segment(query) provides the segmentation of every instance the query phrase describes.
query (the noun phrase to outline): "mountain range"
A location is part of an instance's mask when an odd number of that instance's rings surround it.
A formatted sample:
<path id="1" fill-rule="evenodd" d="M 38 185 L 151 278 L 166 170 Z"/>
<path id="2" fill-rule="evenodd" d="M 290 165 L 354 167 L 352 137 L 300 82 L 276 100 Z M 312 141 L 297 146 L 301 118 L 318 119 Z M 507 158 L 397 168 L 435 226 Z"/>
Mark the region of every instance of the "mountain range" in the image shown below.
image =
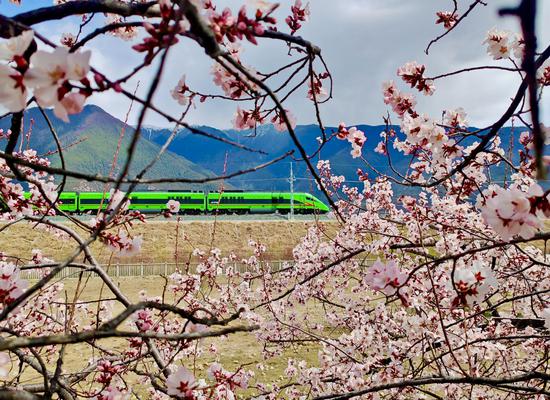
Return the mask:
<path id="1" fill-rule="evenodd" d="M 196 129 L 262 152 L 253 152 L 195 134 L 188 129 L 180 129 L 168 149 L 144 178 L 182 178 L 201 179 L 248 169 L 277 158 L 290 150 L 296 149 L 288 133 L 276 131 L 272 125 L 263 125 L 252 131 L 221 130 L 207 126 L 197 126 Z M 68 124 L 56 118 L 50 110 L 45 111 L 56 131 L 62 145 L 67 169 L 92 174 L 109 175 L 119 137 L 123 134 L 117 164 L 114 170 L 116 176 L 127 157 L 127 151 L 134 128 L 95 105 L 87 105 L 80 114 L 72 115 Z M 268 167 L 223 182 L 225 189 L 260 190 L 289 190 L 290 165 L 292 161 L 296 191 L 318 192 L 315 183 L 304 162 L 287 158 Z M 39 109 L 31 108 L 25 111 L 24 124 L 25 137 L 18 145 L 18 149 L 33 148 L 40 154 L 48 154 L 54 166 L 59 166 L 60 162 L 52 135 Z M 348 142 L 334 139 L 327 143 L 312 160 L 314 166 L 319 159 L 330 160 L 333 172 L 344 176 L 350 181 L 357 181 L 357 168 L 368 170 L 363 161 L 350 157 L 351 147 Z M 155 157 L 170 135 L 172 130 L 153 127 L 142 127 L 142 134 L 130 170 L 130 175 L 135 175 Z M 363 151 L 369 163 L 381 172 L 388 172 L 387 157 L 373 151 L 380 140 L 379 134 L 384 130 L 385 126 L 354 125 L 364 132 L 367 138 Z M 321 134 L 318 125 L 300 125 L 296 127 L 296 134 L 308 154 L 314 153 L 318 147 L 318 138 Z M 217 190 L 220 186 L 220 181 L 203 184 L 168 184 L 140 185 L 139 190 Z M 84 191 L 101 189 L 103 185 L 68 179 L 67 189 Z M 390 149 L 394 168 L 402 172 L 407 170 L 410 159 Z M 508 143 L 512 132 L 511 128 L 504 128 L 501 133 L 502 143 Z M 8 130 L 10 121 L 6 118 L 0 120 L 0 129 Z M 327 127 L 327 135 L 337 131 L 335 127 Z M 513 143 L 516 148 L 518 135 L 514 135 Z M 297 150 L 293 156 L 300 158 Z M 503 175 L 503 170 L 495 173 Z"/>
<path id="2" fill-rule="evenodd" d="M 67 169 L 88 174 L 109 175 L 119 139 L 122 135 L 121 144 L 117 162 L 112 176 L 116 177 L 127 158 L 127 152 L 134 129 L 97 106 L 87 105 L 81 113 L 71 116 L 68 124 L 57 118 L 50 109 L 44 111 L 54 127 L 62 146 Z M 56 145 L 46 121 L 38 108 L 29 108 L 24 115 L 24 128 L 25 136 L 18 144 L 17 150 L 29 148 L 36 150 L 39 155 L 48 155 L 54 167 L 61 165 Z M 150 179 L 168 177 L 203 178 L 212 176 L 212 172 L 169 150 L 164 154 L 144 177 Z M 137 151 L 130 168 L 130 175 L 134 176 L 150 162 L 159 152 L 160 146 L 152 141 L 145 139 L 139 141 Z M 69 178 L 67 182 L 66 190 L 102 190 L 103 184 L 84 182 Z M 139 187 L 144 190 L 175 189 L 202 189 L 204 185 L 174 184 L 159 184 Z M 5 118 L 0 121 L 0 129 L 9 129 L 10 121 Z M 215 189 L 215 184 L 206 185 L 206 189 Z"/>

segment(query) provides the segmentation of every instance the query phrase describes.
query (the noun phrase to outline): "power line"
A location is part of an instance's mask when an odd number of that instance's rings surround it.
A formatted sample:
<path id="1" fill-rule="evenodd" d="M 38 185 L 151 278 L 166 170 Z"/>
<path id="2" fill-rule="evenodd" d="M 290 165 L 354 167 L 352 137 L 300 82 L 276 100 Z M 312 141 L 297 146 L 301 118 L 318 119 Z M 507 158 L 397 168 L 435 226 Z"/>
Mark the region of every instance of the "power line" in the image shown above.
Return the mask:
<path id="1" fill-rule="evenodd" d="M 291 161 L 290 166 L 290 175 L 289 179 L 291 196 L 290 201 L 290 220 L 294 220 L 294 182 L 295 180 L 293 172 L 293 164 Z"/>

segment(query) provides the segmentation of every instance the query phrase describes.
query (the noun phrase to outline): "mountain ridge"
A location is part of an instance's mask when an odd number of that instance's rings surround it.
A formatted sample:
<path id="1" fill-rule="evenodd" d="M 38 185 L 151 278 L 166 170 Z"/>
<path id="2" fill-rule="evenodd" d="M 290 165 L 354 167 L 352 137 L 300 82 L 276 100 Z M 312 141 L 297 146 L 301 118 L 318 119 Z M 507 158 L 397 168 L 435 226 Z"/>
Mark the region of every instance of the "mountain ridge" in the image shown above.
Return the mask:
<path id="1" fill-rule="evenodd" d="M 145 178 L 181 178 L 201 179 L 248 169 L 270 161 L 296 148 L 288 133 L 276 131 L 271 124 L 260 126 L 255 132 L 230 129 L 224 130 L 199 124 L 195 128 L 267 153 L 249 152 L 226 143 L 206 138 L 185 128 L 178 131 L 167 151 Z M 69 169 L 87 173 L 100 173 L 105 176 L 109 174 L 115 147 L 122 130 L 125 130 L 116 173 L 126 158 L 129 141 L 134 129 L 96 105 L 87 105 L 81 113 L 71 116 L 68 124 L 56 118 L 50 110 L 45 111 L 52 122 L 64 146 L 74 144 L 63 152 Z M 224 182 L 224 187 L 248 190 L 289 190 L 290 161 L 294 162 L 295 190 L 317 192 L 316 184 L 303 161 L 287 159 L 250 174 L 239 176 Z M 361 167 L 366 173 L 367 167 L 361 159 L 353 159 L 350 154 L 351 148 L 348 142 L 335 139 L 326 143 L 312 162 L 322 159 L 329 160 L 335 174 L 344 175 L 348 181 L 357 182 L 357 169 Z M 153 159 L 172 133 L 171 129 L 144 126 L 130 174 L 135 174 Z M 55 152 L 55 146 L 46 123 L 36 107 L 25 111 L 24 126 L 28 128 L 32 122 L 30 145 L 40 153 Z M 367 138 L 363 152 L 370 164 L 384 172 L 388 172 L 387 156 L 376 153 L 374 149 L 380 140 L 380 134 L 387 126 L 359 124 L 354 126 L 363 131 Z M 322 133 L 316 124 L 297 125 L 295 132 L 307 153 L 312 155 L 317 149 L 319 144 L 317 139 Z M 219 181 L 204 185 L 178 184 L 142 185 L 138 188 L 147 190 L 182 189 L 215 190 L 221 186 Z M 410 160 L 390 147 L 389 151 L 397 171 L 406 172 Z M 503 143 L 507 143 L 511 134 L 511 128 L 502 128 Z M 69 178 L 68 189 L 79 189 L 83 184 Z M 9 120 L 1 119 L 0 128 L 9 128 Z M 53 165 L 59 166 L 59 157 L 55 155 L 51 157 Z M 324 130 L 329 135 L 336 131 L 337 127 L 328 127 Z M 515 135 L 513 142 L 515 147 L 520 135 Z M 393 127 L 399 132 L 398 126 Z"/>
<path id="2" fill-rule="evenodd" d="M 87 105 L 81 113 L 72 115 L 68 124 L 56 118 L 51 110 L 44 110 L 53 125 L 63 147 L 70 146 L 62 152 L 68 169 L 88 174 L 99 174 L 109 176 L 117 143 L 124 129 L 117 165 L 112 174 L 116 176 L 127 157 L 127 152 L 133 128 L 108 113 L 96 105 Z M 25 110 L 24 121 L 24 133 L 30 132 L 30 143 L 25 140 L 25 135 L 23 135 L 15 149 L 31 147 L 40 154 L 54 154 L 49 157 L 53 166 L 60 167 L 60 161 L 55 144 L 46 121 L 37 107 Z M 196 164 L 179 155 L 167 150 L 144 177 L 144 179 L 158 179 L 167 177 L 178 178 L 202 179 L 214 176 L 213 172 Z M 156 157 L 162 147 L 146 138 L 141 138 L 130 169 L 130 174 L 134 176 Z M 212 183 L 205 185 L 176 183 L 171 184 L 139 185 L 138 189 L 147 190 L 182 189 L 216 188 L 218 184 Z M 66 189 L 71 190 L 96 190 L 103 189 L 103 183 L 85 183 L 68 177 Z M 9 129 L 9 119 L 1 119 L 0 129 Z"/>

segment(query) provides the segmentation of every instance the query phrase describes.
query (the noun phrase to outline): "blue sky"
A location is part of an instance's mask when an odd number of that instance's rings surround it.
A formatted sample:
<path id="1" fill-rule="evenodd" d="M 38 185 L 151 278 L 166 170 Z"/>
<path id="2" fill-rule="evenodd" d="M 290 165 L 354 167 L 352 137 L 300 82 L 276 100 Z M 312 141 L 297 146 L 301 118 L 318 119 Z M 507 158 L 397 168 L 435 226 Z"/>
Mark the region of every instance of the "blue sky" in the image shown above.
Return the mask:
<path id="1" fill-rule="evenodd" d="M 310 0 L 311 20 L 305 24 L 301 34 L 321 47 L 335 81 L 334 99 L 320 109 L 327 124 L 334 125 L 341 121 L 351 124 L 380 124 L 388 108 L 383 104 L 380 87 L 384 80 L 396 79 L 395 72 L 404 62 L 416 60 L 427 65 L 427 75 L 434 75 L 465 67 L 490 64 L 506 65 L 506 62 L 495 62 L 488 56 L 482 43 L 486 32 L 494 26 L 519 32 L 519 26 L 513 18 L 501 19 L 496 14 L 499 7 L 515 5 L 518 1 L 490 0 L 487 7 L 481 7 L 453 33 L 432 48 L 429 57 L 423 52 L 429 40 L 442 32 L 442 27 L 434 24 L 436 11 L 452 9 L 452 1 L 434 0 Z M 481 126 L 492 123 L 505 109 L 518 84 L 518 77 L 513 74 L 490 71 L 473 73 L 438 82 L 436 93 L 430 97 L 418 96 L 420 111 L 437 118 L 444 109 L 464 106 L 473 125 Z M 154 103 L 177 117 L 182 109 L 170 96 L 169 92 L 185 72 L 189 86 L 204 92 L 220 93 L 213 84 L 210 73 L 211 62 L 197 45 L 190 41 L 182 40 L 170 54 L 167 67 Z M 90 47 L 94 66 L 115 78 L 123 75 L 143 58 L 130 48 L 137 41 L 125 42 L 109 35 L 93 42 Z M 283 44 L 260 40 L 261 46 L 245 45 L 244 62 L 264 72 L 274 69 L 293 59 L 286 56 L 286 49 Z M 198 105 L 189 115 L 189 122 L 225 128 L 230 127 L 236 103 L 216 101 Z M 315 119 L 313 107 L 305 97 L 305 91 L 298 91 L 288 102 L 289 108 L 294 111 L 300 124 L 312 123 Z M 57 42 L 63 32 L 77 33 L 78 17 L 72 19 L 37 25 L 38 32 Z M 119 118 L 123 118 L 131 104 L 112 93 L 92 97 L 89 101 L 104 108 Z M 52 0 L 24 0 L 21 8 L 2 0 L 0 4 L 0 12 L 9 15 L 37 7 L 52 5 Z M 126 84 L 127 89 L 133 91 L 139 83 L 138 93 L 144 97 L 154 69 L 154 65 Z M 550 25 L 539 23 L 539 42 L 541 47 L 550 42 Z M 539 21 L 550 20 L 550 6 L 547 1 L 540 1 L 541 9 Z M 168 126 L 164 119 L 149 112 L 146 123 L 157 126 Z M 291 1 L 283 0 L 276 16 L 282 21 L 288 13 Z M 217 2 L 236 11 L 243 1 L 225 0 Z M 549 125 L 550 111 L 546 101 L 543 105 L 543 116 Z M 103 24 L 105 19 L 99 14 L 89 28 Z M 134 105 L 129 123 L 133 123 L 140 108 Z M 462 7 L 467 7 L 470 1 L 460 0 Z"/>

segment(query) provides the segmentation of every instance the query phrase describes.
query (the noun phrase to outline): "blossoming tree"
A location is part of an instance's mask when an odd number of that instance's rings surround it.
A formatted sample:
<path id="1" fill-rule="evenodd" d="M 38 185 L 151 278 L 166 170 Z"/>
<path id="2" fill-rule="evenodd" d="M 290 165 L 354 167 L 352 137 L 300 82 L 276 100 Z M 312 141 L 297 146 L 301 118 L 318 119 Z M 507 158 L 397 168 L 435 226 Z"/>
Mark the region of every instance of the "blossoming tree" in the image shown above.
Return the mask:
<path id="1" fill-rule="evenodd" d="M 9 17 L 0 14 L 0 102 L 12 127 L 0 135 L 6 146 L 0 154 L 0 190 L 4 204 L 2 231 L 26 222 L 75 244 L 72 256 L 62 260 L 47 260 L 38 249 L 29 257 L 4 253 L 0 262 L 0 371 L 2 375 L 1 398 L 23 399 L 222 398 L 244 397 L 342 399 L 361 397 L 368 399 L 543 399 L 550 395 L 550 267 L 546 253 L 546 219 L 550 214 L 549 193 L 539 181 L 546 173 L 545 132 L 538 111 L 544 88 L 550 84 L 550 48 L 537 49 L 535 32 L 536 0 L 522 0 L 517 8 L 501 11 L 519 18 L 521 34 L 491 29 L 484 41 L 489 56 L 503 65 L 474 67 L 429 77 L 426 66 L 413 61 L 396 69 L 402 84 L 385 81 L 380 98 L 392 109 L 375 151 L 386 156 L 391 173 L 383 174 L 369 162 L 365 133 L 342 122 L 333 133 L 323 125 L 319 104 L 331 99 L 331 75 L 316 44 L 297 35 L 309 16 L 309 5 L 296 0 L 283 21 L 277 21 L 278 4 L 260 0 L 235 12 L 208 0 L 55 0 L 54 4 Z M 140 252 L 141 240 L 130 228 L 147 220 L 137 211 L 128 212 L 128 192 L 147 181 L 143 177 L 152 164 L 133 177 L 129 172 L 147 111 L 157 113 L 176 126 L 164 149 L 181 126 L 208 140 L 220 140 L 234 146 L 243 146 L 188 125 L 185 120 L 190 107 L 215 98 L 237 103 L 234 122 L 235 129 L 251 129 L 268 122 L 293 139 L 299 154 L 332 207 L 338 231 L 330 236 L 321 223 L 311 228 L 293 252 L 294 261 L 276 270 L 262 259 L 268 250 L 262 243 L 250 242 L 254 255 L 246 260 L 246 273 L 233 268 L 234 255 L 195 250 L 200 262 L 195 271 L 184 267 L 166 279 L 162 298 L 143 296 L 133 303 L 98 263 L 89 245 L 96 240 L 122 255 Z M 22 120 L 26 107 L 50 108 L 63 121 L 80 112 L 90 96 L 110 92 L 142 105 L 127 156 L 117 176 L 93 176 L 55 166 L 32 150 L 16 151 L 23 133 Z M 521 76 L 521 84 L 500 118 L 485 129 L 469 129 L 465 109 L 445 110 L 441 119 L 417 112 L 414 92 L 430 97 L 438 80 L 479 69 L 500 69 Z M 284 103 L 303 85 L 316 112 L 320 132 L 319 147 L 332 140 L 347 140 L 351 156 L 366 163 L 357 173 L 362 185 L 356 188 L 332 173 L 330 163 L 306 152 L 294 130 L 295 119 Z M 212 77 L 221 92 L 210 94 L 193 90 L 183 76 L 169 94 L 184 108 L 181 117 L 171 116 L 153 103 L 169 52 L 185 41 L 197 43 L 212 60 Z M 112 189 L 106 210 L 87 222 L 59 210 L 59 196 L 67 177 L 106 183 Z M 89 42 L 106 34 L 133 41 L 133 49 L 144 56 L 127 76 L 112 77 L 90 64 Z M 213 361 L 201 370 L 195 361 L 218 350 L 207 338 L 236 334 L 253 335 L 264 350 L 256 365 L 244 364 L 232 368 Z M 238 43 L 245 40 L 259 46 L 267 39 L 287 47 L 291 61 L 268 73 L 243 64 Z M 57 279 L 67 267 L 90 273 L 106 287 L 94 299 L 82 301 L 76 289 L 73 298 L 62 299 L 64 281 Z M 449 11 L 437 11 L 435 21 L 444 31 L 428 45 L 426 52 L 449 34 L 460 34 L 460 23 L 486 2 L 454 0 Z M 306 346 L 319 354 L 313 362 L 297 351 L 289 359 L 283 380 L 269 381 L 257 373 L 274 356 Z M 36 25 L 77 15 L 83 18 L 78 34 L 67 33 L 58 44 L 41 35 Z M 155 66 L 155 75 L 144 99 L 125 86 L 138 71 Z M 521 146 L 513 158 L 502 148 L 500 129 L 514 121 Z M 502 164 L 514 171 L 506 185 L 492 183 L 490 170 Z M 75 351 L 93 355 L 84 367 L 73 368 L 65 362 L 68 354 Z M 416 196 L 393 196 L 397 185 L 414 187 Z M 393 167 L 395 157 L 410 158 L 409 169 L 403 172 Z M 105 25 L 90 31 L 86 22 L 105 14 Z M 26 270 L 39 270 L 42 277 L 34 282 L 23 278 Z M 178 213 L 180 204 L 170 201 L 166 215 Z M 272 78 L 284 76 L 282 87 L 272 87 Z M 60 144 L 53 125 L 48 121 L 54 143 Z M 70 224 L 61 224 L 53 215 L 65 217 Z M 30 196 L 25 196 L 22 183 L 29 186 Z"/>

